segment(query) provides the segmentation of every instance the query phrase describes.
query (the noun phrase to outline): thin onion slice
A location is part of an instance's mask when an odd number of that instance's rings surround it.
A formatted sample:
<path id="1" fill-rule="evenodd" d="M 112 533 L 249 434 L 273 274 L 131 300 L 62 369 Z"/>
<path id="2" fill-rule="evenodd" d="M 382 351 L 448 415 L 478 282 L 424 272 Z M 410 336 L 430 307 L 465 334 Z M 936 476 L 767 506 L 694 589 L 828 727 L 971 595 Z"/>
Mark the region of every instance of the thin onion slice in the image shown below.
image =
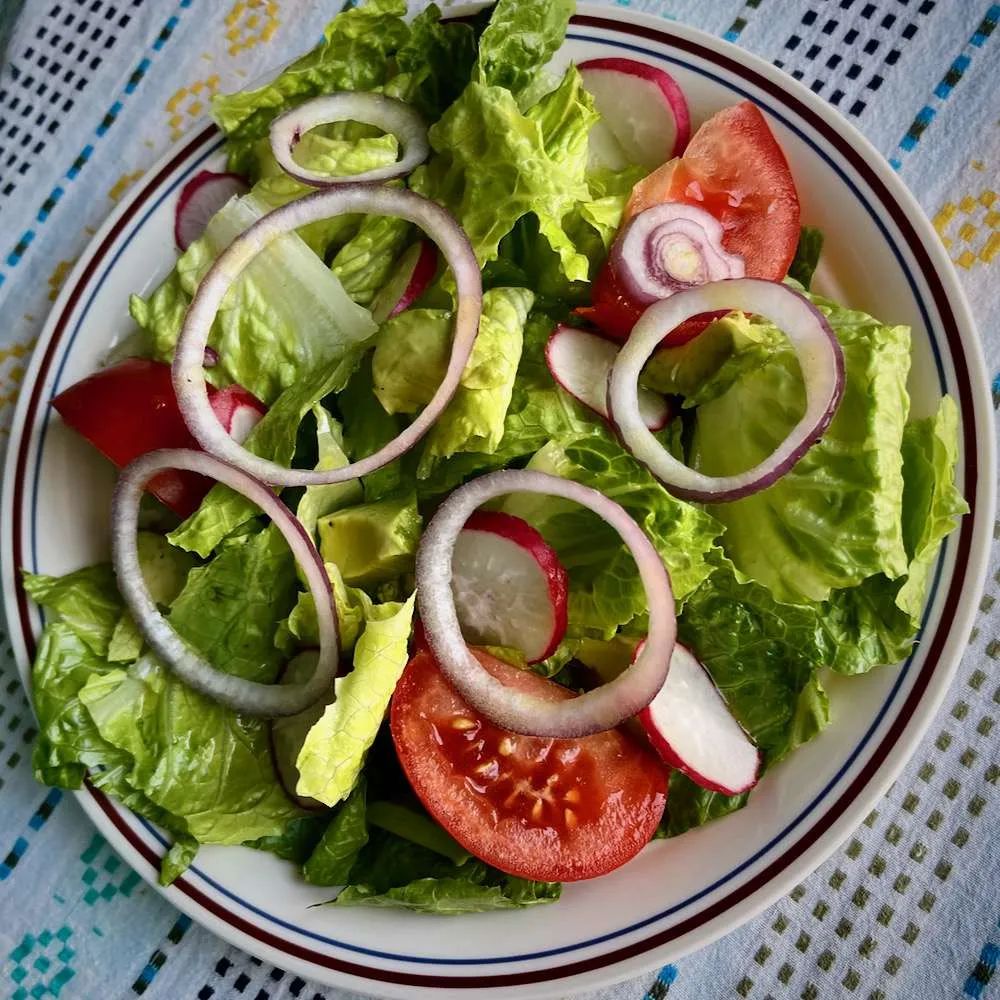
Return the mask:
<path id="1" fill-rule="evenodd" d="M 344 91 L 313 98 L 273 119 L 270 129 L 270 145 L 277 162 L 287 174 L 305 185 L 324 187 L 350 182 L 376 182 L 403 176 L 425 160 L 429 153 L 427 127 L 418 113 L 409 104 L 380 94 Z M 395 163 L 348 176 L 333 176 L 304 167 L 293 159 L 293 150 L 307 132 L 320 126 L 344 121 L 355 121 L 374 126 L 395 136 L 402 147 L 402 156 Z"/>
<path id="2" fill-rule="evenodd" d="M 516 733 L 553 738 L 575 738 L 614 728 L 649 704 L 665 682 L 676 635 L 675 605 L 669 576 L 657 550 L 625 509 L 599 492 L 573 481 L 531 470 L 503 470 L 473 480 L 454 491 L 435 513 L 422 538 L 416 561 L 418 608 L 427 643 L 448 680 L 470 705 L 495 724 Z M 564 498 L 589 508 L 617 531 L 636 561 L 648 601 L 649 627 L 645 648 L 628 669 L 606 685 L 567 701 L 549 702 L 506 687 L 483 668 L 469 650 L 460 628 L 451 586 L 453 553 L 458 536 L 470 516 L 481 504 L 500 496 L 518 491 Z"/>
<path id="3" fill-rule="evenodd" d="M 172 369 L 173 383 L 181 413 L 191 433 L 205 451 L 267 483 L 280 487 L 321 485 L 344 482 L 372 473 L 404 454 L 426 434 L 455 393 L 477 336 L 482 306 L 482 287 L 479 266 L 467 237 L 451 216 L 436 204 L 410 191 L 357 183 L 318 191 L 271 211 L 236 238 L 218 258 L 203 279 L 187 311 L 177 345 Z M 401 217 L 419 226 L 438 246 L 455 277 L 457 305 L 451 353 L 444 378 L 426 407 L 397 437 L 365 459 L 338 468 L 326 470 L 291 470 L 249 452 L 232 439 L 217 422 L 209 405 L 203 368 L 205 347 L 212 322 L 227 291 L 251 260 L 277 238 L 312 222 L 351 212 Z"/>
<path id="4" fill-rule="evenodd" d="M 745 263 L 742 257 L 728 252 L 723 246 L 724 229 L 721 223 L 702 208 L 679 203 L 665 203 L 644 210 L 629 220 L 615 241 L 610 254 L 610 263 L 621 286 L 637 304 L 644 305 L 666 298 L 683 289 L 717 280 L 744 277 Z"/>
<path id="5" fill-rule="evenodd" d="M 844 392 L 844 353 L 825 317 L 804 296 L 782 283 L 754 278 L 740 278 L 714 282 L 687 289 L 649 307 L 638 321 L 616 360 L 609 379 L 608 400 L 612 419 L 626 448 L 678 497 L 713 503 L 727 502 L 758 492 L 773 484 L 794 466 L 830 425 Z M 738 310 L 763 316 L 786 334 L 798 359 L 806 392 L 806 412 L 785 439 L 769 457 L 744 473 L 712 478 L 688 467 L 670 455 L 645 426 L 638 404 L 638 379 L 645 363 L 663 339 L 663 330 L 671 330 L 690 317 L 719 310 Z"/>
<path id="6" fill-rule="evenodd" d="M 243 714 L 266 717 L 289 716 L 300 713 L 330 692 L 339 662 L 339 635 L 330 583 L 315 545 L 294 515 L 264 484 L 206 454 L 188 449 L 163 449 L 142 455 L 122 471 L 112 499 L 112 560 L 120 592 L 137 625 L 152 650 L 182 680 L 197 691 Z M 283 535 L 301 569 L 316 607 L 320 652 L 312 678 L 300 684 L 267 684 L 243 679 L 218 670 L 190 649 L 159 611 L 148 590 L 140 566 L 137 544 L 138 512 L 145 485 L 158 472 L 170 469 L 187 470 L 205 475 L 230 487 L 257 505 Z"/>

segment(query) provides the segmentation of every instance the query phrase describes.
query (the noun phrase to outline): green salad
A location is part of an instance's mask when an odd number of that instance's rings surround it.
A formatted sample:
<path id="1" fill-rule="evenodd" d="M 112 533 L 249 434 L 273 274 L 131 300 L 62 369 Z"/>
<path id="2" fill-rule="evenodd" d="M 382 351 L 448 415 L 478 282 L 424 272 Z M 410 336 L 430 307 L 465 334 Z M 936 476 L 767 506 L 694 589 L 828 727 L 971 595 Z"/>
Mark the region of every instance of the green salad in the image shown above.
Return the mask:
<path id="1" fill-rule="evenodd" d="M 281 856 L 338 906 L 388 906 L 450 915 L 557 901 L 564 881 L 599 876 L 632 858 L 651 838 L 672 838 L 742 807 L 759 777 L 832 723 L 825 679 L 900 662 L 915 643 L 940 544 L 967 508 L 954 483 L 959 415 L 949 397 L 919 419 L 909 413 L 910 332 L 809 291 L 823 235 L 801 221 L 793 175 L 761 112 L 748 102 L 691 120 L 682 91 L 662 70 L 619 58 L 551 69 L 574 6 L 569 0 L 505 0 L 472 19 L 445 20 L 435 5 L 408 19 L 404 0 L 370 0 L 335 17 L 319 45 L 263 86 L 213 99 L 229 165 L 192 179 L 178 203 L 176 266 L 158 288 L 128 304 L 137 329 L 121 358 L 53 400 L 62 419 L 120 467 L 161 448 L 213 452 L 177 381 L 200 296 L 221 280 L 217 309 L 205 321 L 203 408 L 246 456 L 320 476 L 269 480 L 320 567 L 329 606 L 317 603 L 316 566 L 293 555 L 282 520 L 231 486 L 202 478 L 200 460 L 150 476 L 130 541 L 150 603 L 141 610 L 108 562 L 57 578 L 25 572 L 24 589 L 47 613 L 31 678 L 39 729 L 32 763 L 40 783 L 77 790 L 86 781 L 168 833 L 161 883 L 179 878 L 204 844 L 241 845 Z M 155 639 L 166 627 L 236 692 L 244 681 L 305 691 L 320 662 L 339 669 L 306 704 L 270 717 L 188 680 Z M 431 527 L 492 472 L 508 483 L 567 483 L 566 491 L 491 493 L 448 546 Z M 406 217 L 349 207 L 395 197 L 400 205 L 434 203 L 474 267 L 461 267 Z M 443 552 L 458 619 L 476 654 L 455 653 L 455 637 L 427 596 Z M 446 398 L 439 395 L 458 354 L 463 302 L 474 311 L 467 355 Z M 427 431 L 399 450 L 394 443 L 438 397 L 443 405 Z M 580 692 L 604 722 L 556 726 Z M 631 543 L 601 512 L 598 493 L 641 530 Z M 399 116 L 401 128 L 381 128 L 363 115 L 367 106 Z M 229 257 L 256 232 L 255 254 L 227 270 Z M 460 670 L 476 676 L 487 698 L 463 687 Z M 369 458 L 364 474 L 338 478 L 336 471 Z M 342 189 L 348 208 L 320 209 Z M 328 647 L 332 609 L 340 655 Z"/>

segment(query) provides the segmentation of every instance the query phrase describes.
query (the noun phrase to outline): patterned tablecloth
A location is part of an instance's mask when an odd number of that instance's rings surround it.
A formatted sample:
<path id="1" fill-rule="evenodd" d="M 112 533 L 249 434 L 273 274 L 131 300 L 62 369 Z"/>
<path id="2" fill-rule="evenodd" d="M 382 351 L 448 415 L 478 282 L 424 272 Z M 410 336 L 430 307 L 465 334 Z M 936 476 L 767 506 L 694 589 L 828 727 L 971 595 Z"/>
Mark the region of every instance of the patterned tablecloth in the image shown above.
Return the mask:
<path id="1" fill-rule="evenodd" d="M 966 657 L 938 716 L 906 771 L 861 827 L 825 865 L 764 914 L 714 945 L 658 972 L 599 995 L 627 998 L 927 998 L 1000 996 L 990 981 L 1000 954 L 1000 879 L 997 717 L 1000 712 L 1000 626 L 994 605 L 1000 594 L 1000 545 L 995 543 L 988 584 Z M 159 155 L 205 114 L 211 94 L 238 87 L 312 45 L 339 3 L 302 0 L 29 0 L 11 34 L 0 83 L 0 452 L 6 445 L 12 411 L 32 346 L 61 283 L 98 224 Z M 997 290 L 1000 238 L 997 5 L 975 0 L 620 0 L 612 6 L 650 11 L 691 24 L 753 50 L 812 87 L 871 139 L 916 194 L 956 264 L 985 340 L 991 373 L 1000 370 L 1000 299 Z M 14 997 L 310 998 L 341 997 L 229 947 L 171 908 L 114 854 L 70 796 L 34 784 L 29 763 L 33 726 L 5 635 L 0 635 L 0 995 Z M 0 20 L 19 5 L 2 0 Z"/>

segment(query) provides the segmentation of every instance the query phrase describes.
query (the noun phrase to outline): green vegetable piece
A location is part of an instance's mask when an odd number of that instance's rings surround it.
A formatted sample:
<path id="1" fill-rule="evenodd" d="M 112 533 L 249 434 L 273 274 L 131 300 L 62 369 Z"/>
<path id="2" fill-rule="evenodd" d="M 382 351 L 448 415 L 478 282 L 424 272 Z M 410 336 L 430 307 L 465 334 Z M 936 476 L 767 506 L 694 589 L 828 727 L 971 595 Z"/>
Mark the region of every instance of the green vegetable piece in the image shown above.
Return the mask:
<path id="1" fill-rule="evenodd" d="M 378 801 L 369 804 L 367 808 L 367 820 L 369 824 L 413 842 L 447 858 L 456 865 L 460 865 L 469 860 L 471 854 L 459 844 L 436 823 L 424 814 L 402 805 L 386 801 Z"/>
<path id="2" fill-rule="evenodd" d="M 820 258 L 824 240 L 823 234 L 818 228 L 809 226 L 802 226 L 796 252 L 788 272 L 789 277 L 798 282 L 804 290 L 808 291 Z"/>
<path id="3" fill-rule="evenodd" d="M 390 579 L 411 570 L 422 529 L 422 520 L 417 508 L 415 494 L 340 509 L 318 521 L 320 548 L 324 561 L 336 564 L 346 584 L 367 586 Z"/>
<path id="4" fill-rule="evenodd" d="M 391 888 L 381 894 L 374 892 L 368 885 L 352 885 L 345 888 L 333 903 L 338 906 L 366 906 L 400 908 L 443 915 L 450 915 L 520 908 L 537 904 L 555 902 L 561 894 L 561 886 L 557 883 L 533 882 L 508 876 L 499 884 L 479 884 L 463 878 L 420 879 L 403 886 Z"/>
<path id="5" fill-rule="evenodd" d="M 354 789 L 337 810 L 327 826 L 318 844 L 303 865 L 303 875 L 306 881 L 314 885 L 327 886 L 345 885 L 361 850 L 368 841 L 365 804 L 366 794 L 363 777 Z"/>
<path id="6" fill-rule="evenodd" d="M 357 782 L 368 750 L 375 738 L 397 682 L 408 660 L 408 645 L 415 598 L 414 594 L 404 604 L 375 606 L 371 612 L 377 616 L 368 621 L 354 651 L 354 668 L 338 685 L 337 698 L 307 736 L 297 761 L 300 778 L 296 791 L 299 795 L 313 797 L 327 805 L 334 805 L 349 794 Z"/>
<path id="7" fill-rule="evenodd" d="M 377 293 L 393 274 L 398 259 L 412 239 L 413 226 L 405 220 L 391 216 L 365 216 L 358 232 L 338 251 L 331 264 L 332 271 L 337 276 L 348 295 L 359 305 L 369 306 Z"/>
<path id="8" fill-rule="evenodd" d="M 894 580 L 906 572 L 907 560 L 900 524 L 903 495 L 901 444 L 909 403 L 905 384 L 910 362 L 909 328 L 886 326 L 860 312 L 852 312 L 821 299 L 812 300 L 826 314 L 844 350 L 846 373 L 844 397 L 828 430 L 792 470 L 771 487 L 742 500 L 708 507 L 726 527 L 725 547 L 739 570 L 770 588 L 778 600 L 793 603 L 827 600 L 833 590 L 857 585 L 870 576 L 881 573 Z M 804 394 L 797 361 L 788 347 L 775 352 L 765 366 L 744 374 L 724 394 L 699 406 L 691 464 L 710 476 L 740 473 L 764 459 L 787 435 L 804 410 Z"/>

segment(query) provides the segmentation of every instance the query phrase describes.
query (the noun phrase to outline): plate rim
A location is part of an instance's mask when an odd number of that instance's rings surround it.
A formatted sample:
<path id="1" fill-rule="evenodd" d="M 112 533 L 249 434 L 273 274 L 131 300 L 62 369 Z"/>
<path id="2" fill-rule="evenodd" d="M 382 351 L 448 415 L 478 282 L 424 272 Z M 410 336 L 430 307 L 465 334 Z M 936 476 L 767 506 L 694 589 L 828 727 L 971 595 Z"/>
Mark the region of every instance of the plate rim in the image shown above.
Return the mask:
<path id="1" fill-rule="evenodd" d="M 965 427 L 967 453 L 980 467 L 974 497 L 976 514 L 961 527 L 955 574 L 958 595 L 980 590 L 986 570 L 989 545 L 972 546 L 973 536 L 988 535 L 995 485 L 992 420 L 981 421 L 986 432 L 970 449 L 968 440 L 983 411 L 989 415 L 988 379 L 975 323 L 952 265 L 915 198 L 866 138 L 816 95 L 757 56 L 725 40 L 680 23 L 637 12 L 581 3 L 572 23 L 635 34 L 666 46 L 722 58 L 733 72 L 758 84 L 763 80 L 780 90 L 779 99 L 795 98 L 837 136 L 855 146 L 860 163 L 873 173 L 917 239 L 909 248 L 918 257 L 921 250 L 934 267 L 941 284 L 940 293 L 929 283 L 930 297 L 941 314 L 953 313 L 960 352 L 948 355 L 966 366 L 973 427 Z M 894 720 L 901 729 L 871 775 L 862 770 L 838 799 L 851 798 L 841 812 L 825 826 L 823 815 L 782 855 L 737 890 L 743 897 L 728 904 L 730 894 L 705 910 L 723 907 L 690 933 L 679 930 L 685 922 L 668 929 L 666 941 L 656 941 L 663 933 L 554 969 L 511 976 L 479 975 L 470 977 L 416 976 L 422 986 L 488 989 L 515 978 L 560 992 L 582 975 L 587 987 L 613 982 L 701 947 L 755 916 L 818 866 L 856 826 L 910 758 L 951 683 L 966 643 L 950 643 L 945 634 L 937 661 L 928 669 L 926 684 L 911 693 L 917 711 L 904 721 L 900 706 Z M 44 361 L 58 345 L 55 333 L 87 289 L 88 274 L 114 245 L 137 203 L 156 193 L 174 170 L 216 134 L 211 126 L 182 139 L 164 154 L 91 239 L 49 313 L 27 371 L 13 421 L 6 458 L 0 529 L 17 531 L 11 515 L 22 486 L 15 475 L 25 448 L 28 418 L 42 389 L 38 377 Z M 219 935 L 286 968 L 295 956 L 247 934 L 217 916 L 214 900 L 207 906 L 184 896 L 178 887 L 156 888 L 173 903 Z M 119 828 L 111 804 L 98 793 L 80 791 L 86 812 L 113 844 L 155 886 L 156 855 L 139 849 Z M 4 604 L 22 676 L 28 650 L 16 605 L 17 583 L 11 546 L 1 546 Z M 384 990 L 391 986 L 365 966 L 334 960 L 333 965 L 355 967 L 346 973 L 353 985 Z M 303 958 L 297 970 L 312 977 L 343 984 L 345 975 Z M 950 627 L 964 635 L 975 613 L 975 600 L 957 608 Z M 461 16 L 485 3 L 448 10 L 447 16 Z M 788 854 L 805 841 L 805 846 L 787 863 Z M 942 619 L 932 639 L 946 630 Z M 780 871 L 767 874 L 783 861 Z"/>

